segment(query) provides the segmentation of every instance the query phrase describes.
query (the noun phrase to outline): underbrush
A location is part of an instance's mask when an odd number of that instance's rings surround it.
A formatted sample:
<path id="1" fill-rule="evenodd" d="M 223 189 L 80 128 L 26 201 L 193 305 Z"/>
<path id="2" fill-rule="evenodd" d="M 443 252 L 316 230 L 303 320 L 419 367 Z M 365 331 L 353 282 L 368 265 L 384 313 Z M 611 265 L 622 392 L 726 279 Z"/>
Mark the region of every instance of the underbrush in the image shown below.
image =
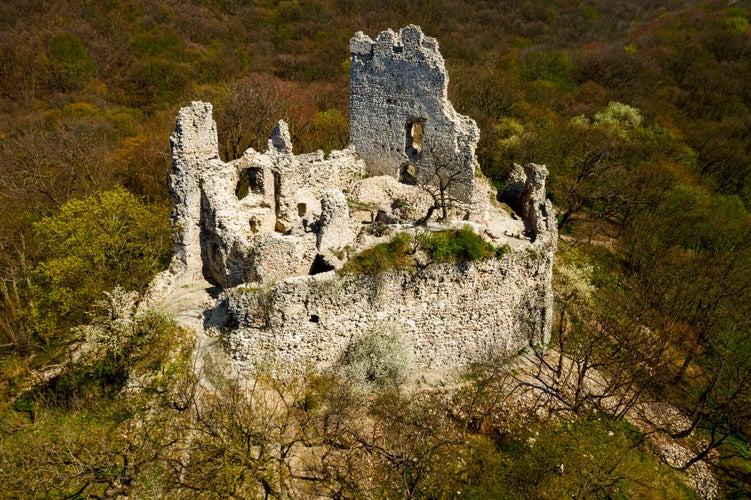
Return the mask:
<path id="1" fill-rule="evenodd" d="M 32 386 L 0 408 L 0 432 L 4 436 L 0 454 L 0 488 L 9 498 L 40 497 L 58 497 L 73 498 L 118 496 L 133 491 L 131 483 L 146 481 L 147 474 L 163 465 L 154 459 L 166 430 L 162 425 L 170 413 L 164 409 L 181 407 L 179 395 L 185 382 L 191 380 L 189 359 L 192 352 L 188 333 L 166 313 L 157 309 L 136 310 L 131 296 L 120 289 L 115 289 L 94 305 L 95 313 L 91 324 L 73 329 L 81 341 L 72 357 L 57 374 L 45 381 Z"/>
<path id="2" fill-rule="evenodd" d="M 94 305 L 95 313 L 93 323 L 73 329 L 84 341 L 78 349 L 77 360 L 64 366 L 60 373 L 20 395 L 13 404 L 15 408 L 26 412 L 33 416 L 38 409 L 54 407 L 76 409 L 93 400 L 114 400 L 130 379 L 147 377 L 151 382 L 157 381 L 176 357 L 187 340 L 187 333 L 166 312 L 152 308 L 136 312 L 134 303 L 129 302 L 128 294 L 117 287 L 114 291 L 105 293 L 105 298 Z"/>
<path id="3" fill-rule="evenodd" d="M 261 372 L 245 379 L 225 378 L 210 391 L 201 388 L 189 365 L 179 361 L 151 364 L 150 375 L 162 381 L 146 385 L 150 390 L 122 390 L 107 394 L 95 391 L 83 392 L 75 405 L 40 404 L 32 420 L 19 411 L 0 414 L 3 443 L 0 449 L 0 488 L 8 497 L 87 497 L 178 498 L 332 497 L 355 498 L 559 498 L 567 497 L 636 498 L 692 498 L 678 475 L 649 453 L 638 430 L 627 424 L 588 414 L 569 421 L 540 418 L 539 412 L 517 411 L 503 377 L 477 375 L 459 386 L 409 392 L 378 380 L 391 380 L 393 373 L 374 373 L 362 355 L 350 357 L 365 364 L 364 378 L 373 382 L 370 392 L 355 388 L 346 371 L 339 376 L 310 373 L 275 377 Z M 394 346 L 354 345 L 356 354 L 390 356 Z M 394 342 L 394 333 L 373 332 L 381 340 Z M 176 333 L 166 328 L 159 335 Z"/>
<path id="4" fill-rule="evenodd" d="M 352 257 L 345 265 L 343 269 L 344 273 L 374 275 L 388 270 L 409 268 L 415 266 L 417 262 L 414 256 L 419 252 L 424 253 L 429 262 L 444 263 L 453 263 L 484 260 L 494 258 L 500 259 L 511 249 L 507 244 L 497 248 L 487 242 L 467 226 L 459 230 L 449 230 L 437 232 L 426 232 L 414 238 L 406 233 L 398 233 L 388 242 L 379 244 Z"/>
<path id="5" fill-rule="evenodd" d="M 510 248 L 506 245 L 496 248 L 474 232 L 471 228 L 465 226 L 457 231 L 444 231 L 424 234 L 420 238 L 420 246 L 434 262 L 460 262 L 486 260 L 494 257 L 501 258 Z"/>

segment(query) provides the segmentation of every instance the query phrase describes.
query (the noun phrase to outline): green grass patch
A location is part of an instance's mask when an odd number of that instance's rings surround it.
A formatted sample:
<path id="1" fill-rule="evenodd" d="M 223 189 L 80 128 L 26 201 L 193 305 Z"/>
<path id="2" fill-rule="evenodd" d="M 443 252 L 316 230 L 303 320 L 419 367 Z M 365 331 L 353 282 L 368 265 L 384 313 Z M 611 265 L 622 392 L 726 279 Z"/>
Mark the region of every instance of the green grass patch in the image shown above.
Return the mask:
<path id="1" fill-rule="evenodd" d="M 494 258 L 501 258 L 511 250 L 507 244 L 496 248 L 484 240 L 469 227 L 465 227 L 459 230 L 451 230 L 428 233 L 418 236 L 417 241 L 419 250 L 425 253 L 431 262 L 446 263 L 453 263 L 484 260 Z M 384 271 L 407 268 L 415 265 L 415 241 L 411 235 L 404 233 L 398 233 L 388 242 L 377 245 L 354 256 L 344 266 L 341 272 L 353 274 L 363 274 L 374 275 Z"/>
<path id="2" fill-rule="evenodd" d="M 398 233 L 388 242 L 379 244 L 358 254 L 350 259 L 341 270 L 345 273 L 374 275 L 381 272 L 393 269 L 399 269 L 409 267 L 414 265 L 413 250 L 413 238 L 409 234 L 403 233 Z"/>
<path id="3" fill-rule="evenodd" d="M 501 258 L 509 249 L 507 245 L 497 248 L 485 241 L 469 227 L 464 227 L 457 231 L 444 231 L 426 234 L 420 237 L 421 248 L 428 254 L 432 261 L 439 262 L 459 262 L 485 260 L 495 257 Z"/>

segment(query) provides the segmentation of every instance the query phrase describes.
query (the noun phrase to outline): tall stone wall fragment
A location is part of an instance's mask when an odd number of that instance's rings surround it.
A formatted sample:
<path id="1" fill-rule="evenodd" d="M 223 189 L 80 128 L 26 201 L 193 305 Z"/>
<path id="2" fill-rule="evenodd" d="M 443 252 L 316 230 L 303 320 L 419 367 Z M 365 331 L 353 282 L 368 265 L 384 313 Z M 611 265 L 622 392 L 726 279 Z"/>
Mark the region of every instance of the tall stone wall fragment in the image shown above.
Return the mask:
<path id="1" fill-rule="evenodd" d="M 557 237 L 557 227 L 553 215 L 552 203 L 546 199 L 545 181 L 549 173 L 546 166 L 530 163 L 522 167 L 518 164 L 514 164 L 506 183 L 502 198 L 512 205 L 523 217 L 529 221 L 531 235 L 533 240 L 543 234 L 549 235 L 553 234 Z"/>
<path id="2" fill-rule="evenodd" d="M 174 272 L 185 273 L 193 277 L 200 277 L 202 266 L 200 236 L 201 204 L 201 192 L 200 187 L 202 174 L 220 162 L 219 157 L 217 128 L 212 116 L 212 107 L 210 103 L 195 102 L 190 106 L 182 108 L 177 115 L 175 130 L 170 138 L 172 148 L 173 170 L 170 180 L 171 192 L 175 199 L 172 216 L 175 243 L 173 263 Z"/>
<path id="3" fill-rule="evenodd" d="M 418 26 L 410 25 L 396 33 L 389 30 L 380 33 L 375 42 L 361 32 L 356 33 L 350 42 L 350 141 L 368 165 L 369 171 L 374 175 L 390 175 L 409 183 L 423 183 L 435 181 L 436 169 L 457 174 L 451 187 L 454 195 L 467 201 L 472 193 L 476 166 L 475 151 L 479 137 L 479 129 L 473 120 L 456 112 L 447 97 L 448 75 L 436 40 L 423 34 Z"/>
<path id="4" fill-rule="evenodd" d="M 353 229 L 349 213 L 347 201 L 343 193 L 337 190 L 325 192 L 321 202 L 321 215 L 317 232 L 317 243 L 318 253 L 326 265 L 335 268 L 341 267 L 342 263 L 337 254 L 355 239 L 357 232 Z"/>

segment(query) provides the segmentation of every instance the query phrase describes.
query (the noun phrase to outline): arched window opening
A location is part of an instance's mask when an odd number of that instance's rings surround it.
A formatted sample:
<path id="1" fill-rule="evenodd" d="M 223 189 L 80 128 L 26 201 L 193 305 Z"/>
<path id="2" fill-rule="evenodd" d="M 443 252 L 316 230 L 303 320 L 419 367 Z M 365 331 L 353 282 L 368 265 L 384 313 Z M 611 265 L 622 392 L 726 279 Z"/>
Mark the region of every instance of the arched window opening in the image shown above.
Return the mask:
<path id="1" fill-rule="evenodd" d="M 423 125 L 419 122 L 414 122 L 411 127 L 412 146 L 418 154 L 422 152 Z"/>
<path id="2" fill-rule="evenodd" d="M 399 182 L 409 185 L 417 185 L 417 170 L 415 165 L 408 162 L 403 164 L 400 168 L 399 173 Z"/>
<path id="3" fill-rule="evenodd" d="M 410 160 L 415 161 L 419 158 L 422 152 L 423 148 L 424 120 L 420 119 L 407 122 L 406 127 L 406 137 L 405 152 Z"/>
<path id="4" fill-rule="evenodd" d="M 238 182 L 235 191 L 238 200 L 241 200 L 246 197 L 249 193 L 264 194 L 263 183 L 263 173 L 261 168 L 245 168 L 240 173 Z"/>

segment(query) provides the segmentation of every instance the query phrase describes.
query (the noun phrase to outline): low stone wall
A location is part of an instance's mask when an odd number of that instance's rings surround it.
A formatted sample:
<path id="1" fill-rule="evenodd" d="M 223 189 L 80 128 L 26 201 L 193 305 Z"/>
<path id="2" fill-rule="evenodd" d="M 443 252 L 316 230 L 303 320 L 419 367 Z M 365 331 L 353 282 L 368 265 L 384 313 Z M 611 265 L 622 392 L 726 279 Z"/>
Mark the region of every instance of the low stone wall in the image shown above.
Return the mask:
<path id="1" fill-rule="evenodd" d="M 398 329 L 411 342 L 416 366 L 434 369 L 460 366 L 514 351 L 531 344 L 541 344 L 549 341 L 551 323 L 552 295 L 550 284 L 555 240 L 543 238 L 500 259 L 458 264 L 433 264 L 419 271 L 405 270 L 386 272 L 376 276 L 324 274 L 286 279 L 270 288 L 252 289 L 239 287 L 231 291 L 226 304 L 233 327 L 226 338 L 228 350 L 241 365 L 250 369 L 263 360 L 271 360 L 283 369 L 304 367 L 308 363 L 322 368 L 336 363 L 349 344 L 358 337 L 385 325 Z"/>

